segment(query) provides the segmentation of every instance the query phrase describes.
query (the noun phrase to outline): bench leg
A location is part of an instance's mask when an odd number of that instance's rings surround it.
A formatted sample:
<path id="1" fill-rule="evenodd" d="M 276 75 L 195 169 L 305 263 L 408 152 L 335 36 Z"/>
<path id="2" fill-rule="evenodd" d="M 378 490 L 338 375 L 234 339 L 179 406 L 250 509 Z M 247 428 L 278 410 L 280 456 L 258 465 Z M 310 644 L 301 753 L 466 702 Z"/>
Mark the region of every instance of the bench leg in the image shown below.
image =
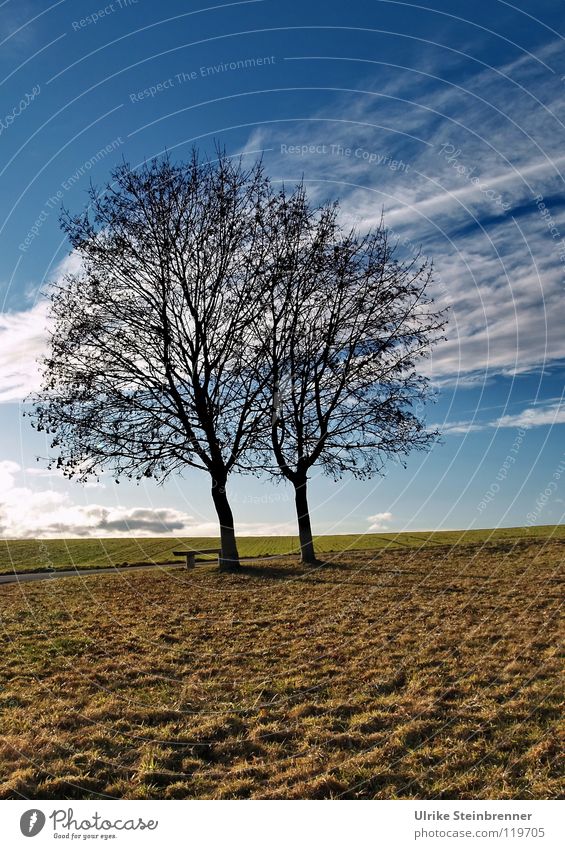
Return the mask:
<path id="1" fill-rule="evenodd" d="M 191 553 L 186 555 L 186 569 L 190 569 L 195 567 L 195 555 Z"/>

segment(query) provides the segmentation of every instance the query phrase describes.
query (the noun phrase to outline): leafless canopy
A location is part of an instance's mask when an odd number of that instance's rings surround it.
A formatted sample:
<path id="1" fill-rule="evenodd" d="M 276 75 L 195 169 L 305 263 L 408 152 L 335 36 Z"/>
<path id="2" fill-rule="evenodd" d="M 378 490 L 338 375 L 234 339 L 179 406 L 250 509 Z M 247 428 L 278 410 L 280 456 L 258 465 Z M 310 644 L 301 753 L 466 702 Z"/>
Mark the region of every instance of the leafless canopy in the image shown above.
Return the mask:
<path id="1" fill-rule="evenodd" d="M 296 490 L 301 542 L 310 539 L 310 546 L 303 559 L 313 559 L 306 494 L 308 471 L 316 464 L 327 474 L 339 479 L 345 472 L 365 478 L 381 471 L 387 459 L 427 447 L 438 436 L 425 428 L 420 413 L 429 394 L 429 381 L 421 372 L 421 363 L 442 335 L 446 316 L 434 310 L 428 291 L 433 269 L 418 258 L 405 262 L 398 261 L 383 224 L 365 235 L 341 229 L 338 206 L 335 202 L 313 210 L 301 186 L 288 196 L 283 190 L 269 210 L 270 233 L 269 306 L 263 313 L 263 337 L 267 340 L 266 371 L 271 413 L 270 443 L 264 453 L 264 467 L 292 482 Z"/>
<path id="2" fill-rule="evenodd" d="M 259 422 L 264 420 L 256 369 L 252 367 L 257 354 L 256 326 L 266 245 L 260 212 L 268 183 L 258 162 L 249 171 L 220 152 L 217 162 L 200 162 L 195 152 L 187 164 L 176 165 L 166 158 L 133 170 L 125 164 L 112 173 L 113 181 L 102 194 L 91 188 L 89 210 L 78 216 L 64 215 L 63 226 L 81 262 L 81 270 L 53 287 L 50 312 L 54 321 L 50 352 L 44 363 L 44 384 L 35 402 L 35 426 L 53 434 L 53 446 L 59 446 L 58 466 L 69 476 L 86 477 L 111 467 L 117 476 L 164 478 L 187 465 L 206 470 L 214 480 L 213 497 L 224 500 L 227 475 L 254 442 Z"/>

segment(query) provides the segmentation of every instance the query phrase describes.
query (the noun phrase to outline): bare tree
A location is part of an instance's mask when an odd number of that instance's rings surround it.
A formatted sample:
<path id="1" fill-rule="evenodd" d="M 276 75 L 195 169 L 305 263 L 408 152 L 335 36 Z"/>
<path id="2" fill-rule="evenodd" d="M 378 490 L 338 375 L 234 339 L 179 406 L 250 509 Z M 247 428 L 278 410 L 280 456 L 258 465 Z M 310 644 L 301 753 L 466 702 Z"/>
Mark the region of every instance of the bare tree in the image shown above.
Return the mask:
<path id="1" fill-rule="evenodd" d="M 109 468 L 119 477 L 164 479 L 188 465 L 207 471 L 212 480 L 212 497 L 221 527 L 221 566 L 239 566 L 232 511 L 225 491 L 228 475 L 251 448 L 265 416 L 255 362 L 258 352 L 256 328 L 267 245 L 260 212 L 269 185 L 258 162 L 248 170 L 219 151 L 218 161 L 200 161 L 195 151 L 187 164 L 172 164 L 167 156 L 133 171 L 126 163 L 116 169 L 103 194 L 91 187 L 89 208 L 77 217 L 65 212 L 61 223 L 81 261 L 81 270 L 58 283 L 51 294 L 51 315 L 54 322 L 49 355 L 45 358 L 43 386 L 34 400 L 33 417 L 36 428 L 52 433 L 52 447 L 58 447 L 57 466 L 68 476 L 84 480 Z"/>
<path id="2" fill-rule="evenodd" d="M 274 475 L 286 478 L 294 486 L 302 560 L 308 563 L 316 562 L 307 495 L 308 472 L 316 465 L 336 480 L 348 472 L 361 479 L 382 472 L 387 459 L 428 447 L 437 435 L 426 430 L 418 414 L 429 393 L 428 380 L 418 372 L 418 365 L 442 335 L 446 316 L 434 310 L 427 292 L 433 269 L 417 258 L 405 263 L 397 261 L 383 224 L 365 235 L 343 231 L 339 224 L 339 205 L 334 203 L 312 210 L 302 186 L 289 195 L 284 190 L 269 205 L 268 225 L 270 250 L 268 259 L 269 305 L 263 312 L 262 336 L 266 342 L 265 380 L 271 411 L 270 443 L 276 464 L 273 468 L 268 458 L 263 463 Z"/>

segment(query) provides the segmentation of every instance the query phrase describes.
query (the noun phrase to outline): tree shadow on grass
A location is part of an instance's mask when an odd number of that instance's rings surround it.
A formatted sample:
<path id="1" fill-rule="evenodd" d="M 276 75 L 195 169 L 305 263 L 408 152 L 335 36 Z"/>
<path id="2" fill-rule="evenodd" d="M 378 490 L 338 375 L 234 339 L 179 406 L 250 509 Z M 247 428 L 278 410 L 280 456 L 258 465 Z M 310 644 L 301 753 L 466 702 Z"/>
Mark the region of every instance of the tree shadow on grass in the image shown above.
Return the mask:
<path id="1" fill-rule="evenodd" d="M 321 561 L 317 564 L 310 566 L 299 563 L 292 563 L 287 566 L 263 564 L 244 564 L 234 570 L 230 570 L 224 573 L 234 576 L 240 575 L 274 580 L 307 578 L 327 575 L 331 571 L 348 572 L 359 572 L 359 564 L 329 561 Z"/>

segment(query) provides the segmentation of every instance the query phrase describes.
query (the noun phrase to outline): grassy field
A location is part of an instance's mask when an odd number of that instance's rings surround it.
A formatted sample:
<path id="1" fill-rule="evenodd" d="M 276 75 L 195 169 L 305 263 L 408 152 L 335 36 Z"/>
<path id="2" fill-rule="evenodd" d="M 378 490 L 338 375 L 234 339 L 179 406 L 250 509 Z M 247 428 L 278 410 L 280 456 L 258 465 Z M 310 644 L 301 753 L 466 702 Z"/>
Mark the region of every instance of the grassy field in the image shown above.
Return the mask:
<path id="1" fill-rule="evenodd" d="M 559 622 L 564 546 L 560 539 L 498 539 L 487 543 L 469 539 L 457 545 L 335 554 L 320 568 L 306 570 L 290 559 L 248 565 L 241 574 L 221 574 L 206 565 L 191 573 L 176 569 L 82 577 L 2 588 L 3 660 L 0 683 L 0 798 L 427 798 L 557 798 L 563 791 L 559 761 L 560 681 Z"/>
<path id="2" fill-rule="evenodd" d="M 48 571 L 53 569 L 86 568 L 174 562 L 173 550 L 185 548 L 213 548 L 219 545 L 218 538 L 191 537 L 187 538 L 132 538 L 117 539 L 17 540 L 0 540 L 0 574 L 27 571 Z M 535 538 L 551 538 L 565 539 L 565 525 L 552 526 L 507 528 L 492 530 L 365 534 L 359 535 L 330 535 L 317 537 L 316 549 L 323 554 L 353 550 L 373 550 L 460 544 Z M 238 541 L 240 553 L 243 557 L 252 557 L 289 554 L 298 552 L 298 538 L 286 536 L 274 537 L 240 537 Z"/>

